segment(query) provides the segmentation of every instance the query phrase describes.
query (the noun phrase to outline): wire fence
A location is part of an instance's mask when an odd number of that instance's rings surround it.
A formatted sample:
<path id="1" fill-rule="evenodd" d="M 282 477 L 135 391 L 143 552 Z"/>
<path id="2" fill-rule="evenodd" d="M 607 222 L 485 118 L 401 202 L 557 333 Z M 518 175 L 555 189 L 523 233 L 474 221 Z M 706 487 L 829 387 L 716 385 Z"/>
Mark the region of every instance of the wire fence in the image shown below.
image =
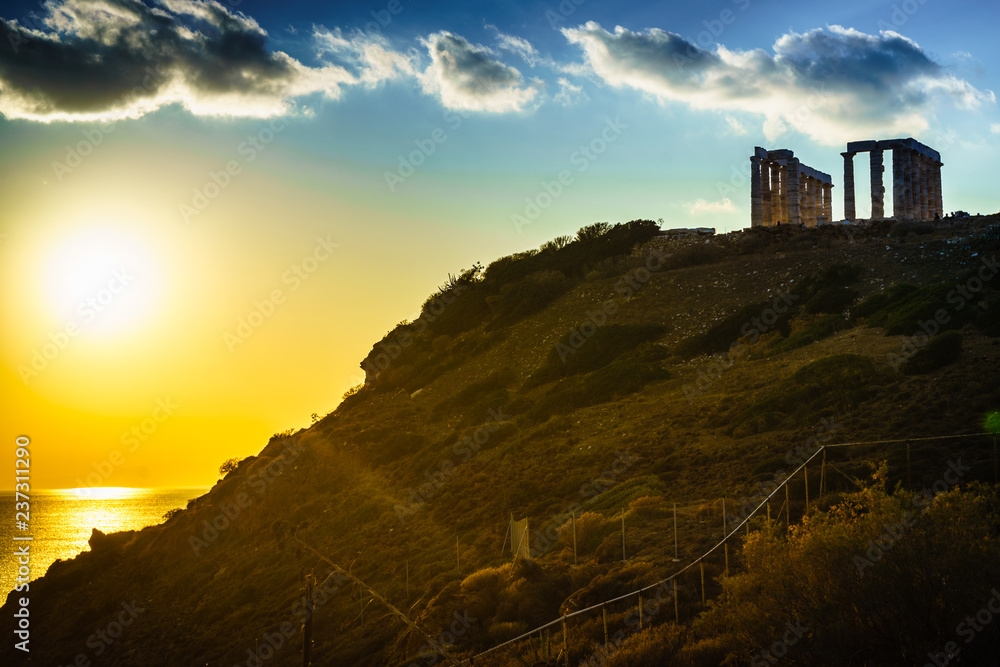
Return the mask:
<path id="1" fill-rule="evenodd" d="M 789 529 L 792 524 L 792 481 L 802 485 L 795 493 L 796 520 L 808 515 L 811 501 L 814 507 L 834 487 L 844 488 L 844 483 L 832 484 L 831 475 L 834 471 L 854 486 L 860 483 L 827 459 L 827 452 L 849 447 L 905 445 L 905 476 L 907 488 L 912 488 L 911 445 L 915 443 L 992 437 L 992 475 L 994 483 L 1000 483 L 996 434 L 979 433 L 849 442 L 821 445 L 791 472 L 781 477 L 775 474 L 774 488 L 766 494 L 760 493 L 737 509 L 736 521 L 730 526 L 723 499 L 723 537 L 700 555 L 659 580 L 626 593 L 571 611 L 566 611 L 559 617 L 471 656 L 454 646 L 444 646 L 371 587 L 298 538 L 300 544 L 369 593 L 412 630 L 427 640 L 427 645 L 446 662 L 457 665 L 566 665 L 573 664 L 602 665 L 630 635 L 654 624 L 691 618 L 701 612 L 721 590 L 717 576 L 729 573 L 732 565 L 738 565 L 737 553 L 730 551 L 744 532 L 748 537 L 752 529 Z M 988 454 L 972 463 L 981 467 Z M 815 479 L 810 492 L 810 476 Z M 415 664 L 427 664 L 424 658 Z"/>
<path id="2" fill-rule="evenodd" d="M 980 433 L 850 442 L 823 445 L 777 484 L 754 508 L 719 541 L 697 558 L 663 579 L 628 593 L 567 613 L 556 619 L 465 659 L 462 664 L 476 665 L 541 664 L 603 664 L 627 636 L 655 622 L 671 620 L 679 624 L 684 610 L 689 616 L 705 607 L 709 598 L 706 579 L 706 566 L 710 574 L 719 572 L 719 562 L 709 563 L 709 557 L 723 557 L 723 569 L 728 572 L 730 564 L 729 547 L 744 530 L 749 535 L 751 520 L 766 513 L 766 526 L 773 526 L 784 512 L 786 526 L 791 526 L 791 483 L 801 473 L 804 495 L 804 515 L 810 510 L 809 465 L 820 465 L 819 485 L 813 488 L 813 500 L 823 496 L 828 488 L 827 468 L 837 469 L 826 460 L 826 450 L 856 446 L 906 445 L 907 478 L 910 483 L 910 447 L 912 443 L 975 438 L 993 435 L 993 482 L 998 483 L 997 447 L 995 434 Z M 771 517 L 771 504 L 781 500 L 776 516 Z"/>

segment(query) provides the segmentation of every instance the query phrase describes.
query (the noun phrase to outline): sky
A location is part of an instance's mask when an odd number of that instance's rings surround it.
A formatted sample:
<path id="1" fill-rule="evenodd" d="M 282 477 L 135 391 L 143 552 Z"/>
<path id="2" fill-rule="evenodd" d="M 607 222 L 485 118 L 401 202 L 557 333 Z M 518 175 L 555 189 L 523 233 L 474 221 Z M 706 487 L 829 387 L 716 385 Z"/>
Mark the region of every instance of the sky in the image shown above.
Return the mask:
<path id="1" fill-rule="evenodd" d="M 35 488 L 210 485 L 224 459 L 257 454 L 273 433 L 302 427 L 335 408 L 346 390 L 364 380 L 359 365 L 374 343 L 401 320 L 414 318 L 424 298 L 459 270 L 532 247 L 595 222 L 662 218 L 664 227 L 714 227 L 721 234 L 749 226 L 749 158 L 755 146 L 792 149 L 804 163 L 834 176 L 834 218 L 843 216 L 843 158 L 847 141 L 912 136 L 942 153 L 944 209 L 991 213 L 1000 209 L 994 175 L 1000 156 L 998 5 L 993 2 L 923 0 L 823 3 L 734 0 L 683 3 L 580 0 L 517 3 L 396 0 L 344 3 L 247 0 L 53 0 L 3 3 L 0 20 L 0 425 L 13 464 L 16 437 L 28 437 Z M 867 168 L 856 158 L 858 215 L 869 214 Z"/>

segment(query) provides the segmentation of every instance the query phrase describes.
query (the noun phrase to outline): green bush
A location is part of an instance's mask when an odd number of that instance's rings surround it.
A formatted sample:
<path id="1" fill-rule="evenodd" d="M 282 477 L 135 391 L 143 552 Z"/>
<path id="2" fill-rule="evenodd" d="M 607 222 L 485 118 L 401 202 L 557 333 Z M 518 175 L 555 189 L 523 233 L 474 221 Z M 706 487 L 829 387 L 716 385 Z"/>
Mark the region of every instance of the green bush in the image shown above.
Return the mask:
<path id="1" fill-rule="evenodd" d="M 642 344 L 660 337 L 666 332 L 666 327 L 655 325 L 608 325 L 600 327 L 594 327 L 591 336 L 586 338 L 580 329 L 587 330 L 583 327 L 575 327 L 560 338 L 550 351 L 544 363 L 529 379 L 527 386 L 535 386 L 561 378 L 592 371 L 607 365 L 623 354 L 633 351 Z"/>
<path id="2" fill-rule="evenodd" d="M 925 374 L 946 366 L 957 360 L 961 353 L 963 344 L 962 336 L 958 331 L 950 330 L 931 338 L 927 345 L 920 349 L 903 363 L 900 368 L 903 373 L 909 375 Z"/>
<path id="3" fill-rule="evenodd" d="M 851 327 L 850 323 L 840 315 L 827 315 L 816 321 L 809 327 L 773 344 L 769 351 L 773 354 L 786 352 L 824 339 L 837 332 Z"/>

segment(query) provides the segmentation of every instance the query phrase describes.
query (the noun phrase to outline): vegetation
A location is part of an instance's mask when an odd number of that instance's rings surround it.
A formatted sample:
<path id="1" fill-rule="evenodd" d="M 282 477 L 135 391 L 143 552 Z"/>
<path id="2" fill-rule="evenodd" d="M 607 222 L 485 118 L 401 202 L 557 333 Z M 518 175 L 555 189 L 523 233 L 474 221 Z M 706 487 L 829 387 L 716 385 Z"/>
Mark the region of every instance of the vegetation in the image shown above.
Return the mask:
<path id="1" fill-rule="evenodd" d="M 670 599 L 630 627 L 634 596 L 606 606 L 611 647 L 605 650 L 602 611 L 574 616 L 567 625 L 570 664 L 684 665 L 749 664 L 783 637 L 791 620 L 809 627 L 781 660 L 788 664 L 919 664 L 955 635 L 957 624 L 980 609 L 997 581 L 997 514 L 990 438 L 921 440 L 930 436 L 1000 429 L 998 411 L 1000 344 L 988 336 L 998 297 L 990 283 L 969 300 L 961 324 L 932 338 L 908 363 L 942 362 L 960 339 L 960 352 L 942 372 L 917 377 L 890 371 L 889 361 L 918 330 L 906 327 L 933 305 L 934 288 L 968 278 L 969 254 L 986 250 L 970 231 L 969 252 L 949 253 L 939 231 L 885 253 L 885 235 L 822 248 L 825 230 L 801 231 L 803 251 L 775 245 L 759 233 L 710 240 L 657 237 L 647 222 L 597 226 L 448 278 L 411 322 L 399 322 L 364 361 L 372 381 L 352 390 L 335 411 L 305 429 L 276 433 L 256 455 L 227 468 L 212 490 L 160 525 L 95 541 L 96 549 L 56 564 L 31 586 L 35 661 L 57 665 L 121 613 L 120 601 L 136 599 L 147 610 L 101 656 L 110 664 L 246 664 L 262 646 L 274 650 L 268 665 L 301 663 L 300 605 L 307 573 L 324 583 L 313 617 L 313 664 L 365 665 L 431 663 L 425 640 L 352 583 L 339 582 L 326 558 L 368 583 L 461 660 L 568 613 L 654 584 L 704 554 L 799 461 L 825 444 L 861 441 L 882 443 L 830 448 L 819 494 L 820 464 L 809 463 L 809 510 L 801 472 L 762 515 L 729 541 L 729 576 L 720 550 L 703 561 L 707 607 L 702 605 L 699 564 L 682 574 L 676 625 Z M 914 514 L 917 520 L 861 573 L 855 561 L 910 509 L 915 492 L 940 487 L 950 462 L 962 466 L 959 480 Z M 530 640 L 475 660 L 484 665 L 536 663 L 540 638 Z M 531 561 L 512 558 L 509 519 L 529 520 Z M 996 655 L 995 634 L 983 632 L 961 653 L 973 665 Z M 786 312 L 764 317 L 778 290 L 797 297 Z M 747 344 L 749 353 L 723 361 L 697 356 L 727 351 L 735 341 Z M 855 484 L 884 459 L 874 483 L 859 491 Z M 285 622 L 291 629 L 278 650 L 268 644 Z M 906 324 L 899 340 L 881 335 L 892 322 Z M 558 624 L 550 637 L 554 655 L 562 647 Z M 674 563 L 674 503 L 680 564 Z M 863 281 L 844 259 L 865 267 Z M 884 442 L 911 438 L 911 448 Z"/>

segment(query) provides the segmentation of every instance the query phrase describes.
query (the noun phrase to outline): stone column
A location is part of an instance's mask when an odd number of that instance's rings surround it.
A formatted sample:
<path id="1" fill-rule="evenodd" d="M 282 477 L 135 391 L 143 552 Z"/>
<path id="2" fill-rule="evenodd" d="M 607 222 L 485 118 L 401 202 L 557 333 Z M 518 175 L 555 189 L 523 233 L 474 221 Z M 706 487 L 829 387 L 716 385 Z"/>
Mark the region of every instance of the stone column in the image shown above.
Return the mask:
<path id="1" fill-rule="evenodd" d="M 893 195 L 893 217 L 898 220 L 904 219 L 904 196 L 905 192 L 904 173 L 902 161 L 902 154 L 904 149 L 895 146 L 892 150 Z"/>
<path id="2" fill-rule="evenodd" d="M 921 214 L 920 207 L 920 189 L 921 185 L 920 170 L 919 153 L 914 150 L 910 150 L 910 163 L 911 173 L 910 177 L 911 185 L 911 219 L 919 219 Z"/>
<path id="3" fill-rule="evenodd" d="M 784 220 L 782 209 L 782 197 L 780 179 L 780 173 L 781 169 L 779 163 L 774 162 L 770 163 L 771 175 L 770 181 L 771 189 L 772 225 Z"/>
<path id="4" fill-rule="evenodd" d="M 935 206 L 937 214 L 941 218 L 943 218 L 945 214 L 943 206 L 943 199 L 941 173 L 941 168 L 944 164 L 940 162 L 934 162 L 935 198 Z"/>
<path id="5" fill-rule="evenodd" d="M 921 182 L 920 186 L 921 190 L 920 198 L 921 214 L 921 219 L 930 221 L 933 217 L 930 212 L 931 190 L 931 180 L 930 159 L 923 155 L 919 155 L 919 159 L 921 170 Z"/>
<path id="6" fill-rule="evenodd" d="M 854 183 L 854 170 L 853 159 L 855 154 L 850 152 L 840 153 L 844 158 L 844 211 L 845 219 L 852 222 L 856 220 L 855 194 Z"/>
<path id="7" fill-rule="evenodd" d="M 790 225 L 797 225 L 801 223 L 799 179 L 799 159 L 794 157 L 789 160 L 787 167 L 787 223 Z"/>
<path id="8" fill-rule="evenodd" d="M 760 158 L 756 156 L 751 156 L 751 227 L 756 227 L 761 226 L 763 220 L 761 170 L 760 171 L 761 162 Z"/>
<path id="9" fill-rule="evenodd" d="M 823 191 L 823 214 L 827 222 L 832 222 L 832 191 L 833 187 L 832 183 L 824 183 L 822 187 Z"/>
<path id="10" fill-rule="evenodd" d="M 761 167 L 762 212 L 762 225 L 769 226 L 773 225 L 772 204 L 772 191 L 770 181 L 770 167 L 768 162 L 762 160 Z"/>
<path id="11" fill-rule="evenodd" d="M 900 148 L 900 155 L 901 167 L 903 178 L 903 214 L 901 219 L 908 220 L 913 220 L 913 186 L 914 182 L 911 156 L 912 150 L 905 148 Z"/>
<path id="12" fill-rule="evenodd" d="M 788 224 L 788 170 L 786 165 L 779 165 L 780 176 L 779 195 L 780 210 L 781 214 L 780 219 L 783 224 Z"/>
<path id="13" fill-rule="evenodd" d="M 809 213 L 807 223 L 808 226 L 815 227 L 821 206 L 821 192 L 819 188 L 819 181 L 813 177 L 809 177 Z"/>
<path id="14" fill-rule="evenodd" d="M 870 165 L 871 171 L 870 175 L 871 191 L 871 220 L 884 218 L 884 177 L 883 150 L 879 149 L 874 149 L 870 151 Z"/>

